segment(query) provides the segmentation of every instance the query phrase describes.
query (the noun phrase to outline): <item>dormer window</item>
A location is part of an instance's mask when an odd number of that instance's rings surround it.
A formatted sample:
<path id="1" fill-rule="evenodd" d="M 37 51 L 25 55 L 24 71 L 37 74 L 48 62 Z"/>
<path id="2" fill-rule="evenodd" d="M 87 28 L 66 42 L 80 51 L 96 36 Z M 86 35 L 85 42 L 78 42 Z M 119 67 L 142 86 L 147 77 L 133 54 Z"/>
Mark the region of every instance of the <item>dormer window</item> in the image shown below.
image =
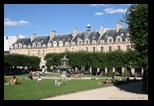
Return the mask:
<path id="1" fill-rule="evenodd" d="M 32 47 L 36 47 L 36 44 L 34 42 Z"/>
<path id="2" fill-rule="evenodd" d="M 69 42 L 67 42 L 66 41 L 65 46 L 69 46 Z"/>
<path id="3" fill-rule="evenodd" d="M 126 38 L 126 41 L 130 41 L 130 38 Z"/>
<path id="4" fill-rule="evenodd" d="M 57 46 L 57 42 L 55 40 L 53 43 L 53 46 Z"/>
<path id="5" fill-rule="evenodd" d="M 19 45 L 15 44 L 15 48 L 18 48 L 18 46 Z"/>
<path id="6" fill-rule="evenodd" d="M 75 42 L 71 42 L 72 45 L 75 45 Z"/>
<path id="7" fill-rule="evenodd" d="M 19 44 L 19 48 L 22 48 L 22 44 Z"/>
<path id="8" fill-rule="evenodd" d="M 41 47 L 41 44 L 39 43 L 38 42 L 37 47 Z"/>
<path id="9" fill-rule="evenodd" d="M 46 47 L 46 44 L 43 44 L 42 47 Z"/>
<path id="10" fill-rule="evenodd" d="M 123 34 L 125 33 L 121 33 L 121 36 L 125 35 Z"/>
<path id="11" fill-rule="evenodd" d="M 59 46 L 63 46 L 63 42 L 61 41 L 59 41 Z"/>
<path id="12" fill-rule="evenodd" d="M 101 39 L 100 43 L 104 43 L 103 39 L 102 41 Z"/>
<path id="13" fill-rule="evenodd" d="M 96 44 L 96 41 L 94 40 L 91 42 L 94 44 Z"/>
<path id="14" fill-rule="evenodd" d="M 78 43 L 78 44 L 82 44 L 82 43 L 81 39 Z"/>
<path id="15" fill-rule="evenodd" d="M 23 48 L 26 48 L 26 45 L 23 45 Z"/>
<path id="16" fill-rule="evenodd" d="M 48 43 L 48 47 L 51 47 L 51 43 Z"/>
<path id="17" fill-rule="evenodd" d="M 109 42 L 112 42 L 112 39 L 109 39 Z"/>

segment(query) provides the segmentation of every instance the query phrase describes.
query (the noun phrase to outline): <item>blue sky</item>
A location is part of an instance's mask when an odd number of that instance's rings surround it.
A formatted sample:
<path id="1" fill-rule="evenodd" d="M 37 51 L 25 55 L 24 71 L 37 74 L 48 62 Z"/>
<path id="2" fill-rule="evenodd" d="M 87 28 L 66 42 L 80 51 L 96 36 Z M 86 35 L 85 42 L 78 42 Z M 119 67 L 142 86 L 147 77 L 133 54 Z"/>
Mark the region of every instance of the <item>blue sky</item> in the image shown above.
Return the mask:
<path id="1" fill-rule="evenodd" d="M 36 33 L 37 36 L 49 35 L 49 33 L 53 30 L 55 30 L 57 34 L 72 33 L 73 33 L 74 28 L 78 28 L 78 33 L 81 32 L 85 32 L 88 22 L 90 22 L 91 28 L 92 31 L 96 30 L 100 31 L 100 26 L 102 25 L 106 28 L 114 28 L 116 27 L 116 23 L 123 19 L 124 14 L 125 16 L 126 10 L 132 5 L 128 4 L 4 4 L 4 33 L 5 31 L 4 36 L 12 36 L 18 34 L 18 35 L 22 35 L 26 37 L 30 37 L 32 33 Z M 126 28 L 128 24 L 121 23 L 124 28 Z"/>

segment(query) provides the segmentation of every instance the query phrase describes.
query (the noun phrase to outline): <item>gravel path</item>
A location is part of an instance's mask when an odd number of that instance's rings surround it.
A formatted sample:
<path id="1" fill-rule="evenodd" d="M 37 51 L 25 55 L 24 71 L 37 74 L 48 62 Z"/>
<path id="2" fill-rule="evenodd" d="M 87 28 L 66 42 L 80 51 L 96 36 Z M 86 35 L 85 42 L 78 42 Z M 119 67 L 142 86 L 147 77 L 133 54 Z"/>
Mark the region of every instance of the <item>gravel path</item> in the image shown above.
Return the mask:
<path id="1" fill-rule="evenodd" d="M 84 91 L 75 93 L 68 94 L 54 97 L 42 99 L 40 100 L 148 100 L 148 94 L 143 94 L 141 93 L 142 87 L 142 83 L 140 80 L 139 82 L 135 82 L 133 83 L 127 84 L 116 86 L 112 86 L 99 88 L 91 90 Z"/>

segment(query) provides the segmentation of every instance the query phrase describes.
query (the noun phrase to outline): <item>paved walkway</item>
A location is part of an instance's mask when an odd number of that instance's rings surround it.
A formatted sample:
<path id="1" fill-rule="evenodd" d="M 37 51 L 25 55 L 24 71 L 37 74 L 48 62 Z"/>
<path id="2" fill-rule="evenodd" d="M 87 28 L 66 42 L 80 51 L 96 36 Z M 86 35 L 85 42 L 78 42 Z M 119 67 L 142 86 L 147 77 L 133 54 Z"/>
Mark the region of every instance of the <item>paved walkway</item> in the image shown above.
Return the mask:
<path id="1" fill-rule="evenodd" d="M 42 99 L 40 100 L 148 100 L 148 94 L 141 94 L 142 87 L 142 83 L 140 80 L 139 82 L 135 82 L 133 83 L 127 84 L 116 86 L 112 86 L 100 88 L 95 89 L 91 90 L 84 91 L 75 93 L 68 94 L 54 97 Z"/>

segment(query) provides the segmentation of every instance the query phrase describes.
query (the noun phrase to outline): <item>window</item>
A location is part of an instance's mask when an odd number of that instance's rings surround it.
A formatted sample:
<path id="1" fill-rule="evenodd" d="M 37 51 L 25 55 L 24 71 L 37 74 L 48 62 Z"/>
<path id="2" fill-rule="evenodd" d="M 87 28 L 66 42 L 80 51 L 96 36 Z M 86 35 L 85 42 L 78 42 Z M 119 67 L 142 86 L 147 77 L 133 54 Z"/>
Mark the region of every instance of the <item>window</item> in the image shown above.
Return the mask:
<path id="1" fill-rule="evenodd" d="M 23 45 L 23 48 L 26 48 L 26 45 Z"/>
<path id="2" fill-rule="evenodd" d="M 101 40 L 100 43 L 103 43 L 105 41 Z"/>
<path id="3" fill-rule="evenodd" d="M 117 38 L 117 42 L 120 42 L 120 38 Z"/>
<path id="4" fill-rule="evenodd" d="M 69 46 L 69 42 L 67 42 L 66 41 L 65 46 Z"/>
<path id="5" fill-rule="evenodd" d="M 130 45 L 127 45 L 126 47 L 126 51 L 128 51 L 130 49 Z"/>
<path id="6" fill-rule="evenodd" d="M 79 45 L 80 44 L 83 42 L 79 41 Z"/>
<path id="7" fill-rule="evenodd" d="M 93 48 L 93 52 L 97 51 L 96 50 L 94 46 Z"/>
<path id="8" fill-rule="evenodd" d="M 63 42 L 61 41 L 59 41 L 59 46 L 63 46 Z"/>
<path id="9" fill-rule="evenodd" d="M 33 56 L 35 54 L 35 50 L 33 50 Z"/>
<path id="10" fill-rule="evenodd" d="M 130 38 L 127 38 L 126 41 L 130 41 Z"/>
<path id="11" fill-rule="evenodd" d="M 51 47 L 51 43 L 48 43 L 48 47 Z"/>
<path id="12" fill-rule="evenodd" d="M 129 36 L 129 33 L 127 33 L 127 36 Z"/>
<path id="13" fill-rule="evenodd" d="M 43 55 L 45 55 L 45 50 L 43 50 Z"/>
<path id="14" fill-rule="evenodd" d="M 40 50 L 38 50 L 38 55 L 40 55 Z"/>
<path id="15" fill-rule="evenodd" d="M 125 33 L 121 33 L 121 36 L 125 35 L 123 34 Z"/>
<path id="16" fill-rule="evenodd" d="M 109 39 L 109 42 L 112 42 L 112 39 Z"/>
<path id="17" fill-rule="evenodd" d="M 30 55 L 30 50 L 28 50 L 28 55 Z"/>
<path id="18" fill-rule="evenodd" d="M 41 44 L 39 43 L 38 42 L 37 47 L 41 47 Z"/>
<path id="19" fill-rule="evenodd" d="M 101 52 L 104 52 L 104 47 L 101 47 Z"/>
<path id="20" fill-rule="evenodd" d="M 73 47 L 72 50 L 73 53 L 75 51 Z"/>
<path id="21" fill-rule="evenodd" d="M 112 51 L 112 47 L 110 45 L 109 47 L 109 51 Z"/>
<path id="22" fill-rule="evenodd" d="M 81 48 L 79 47 L 78 51 L 81 51 Z"/>
<path id="23" fill-rule="evenodd" d="M 15 48 L 18 48 L 18 46 L 19 45 L 15 44 Z"/>
<path id="24" fill-rule="evenodd" d="M 36 45 L 37 44 L 33 43 L 33 47 L 36 47 Z"/>
<path id="25" fill-rule="evenodd" d="M 86 41 L 86 44 L 88 44 L 88 41 Z"/>
<path id="26" fill-rule="evenodd" d="M 86 51 L 88 52 L 88 47 L 86 47 L 85 50 Z"/>
<path id="27" fill-rule="evenodd" d="M 120 50 L 120 46 L 117 46 L 117 50 Z"/>
<path id="28" fill-rule="evenodd" d="M 23 45 L 19 44 L 19 48 L 22 48 L 22 46 Z"/>
<path id="29" fill-rule="evenodd" d="M 94 40 L 91 42 L 94 44 L 97 42 Z"/>

